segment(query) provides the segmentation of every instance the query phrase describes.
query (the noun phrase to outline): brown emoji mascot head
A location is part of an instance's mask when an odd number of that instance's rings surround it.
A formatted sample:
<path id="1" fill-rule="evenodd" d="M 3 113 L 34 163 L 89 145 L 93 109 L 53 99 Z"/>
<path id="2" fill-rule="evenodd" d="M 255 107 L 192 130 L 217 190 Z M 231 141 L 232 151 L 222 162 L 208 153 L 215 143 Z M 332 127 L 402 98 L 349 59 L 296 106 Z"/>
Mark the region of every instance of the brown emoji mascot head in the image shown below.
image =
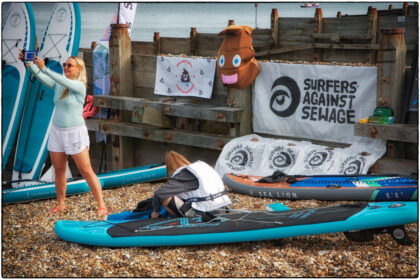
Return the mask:
<path id="1" fill-rule="evenodd" d="M 249 26 L 230 25 L 218 34 L 226 36 L 218 51 L 218 60 L 217 67 L 220 78 L 223 84 L 235 88 L 243 89 L 251 85 L 256 77 L 259 73 L 259 69 L 258 64 L 255 58 L 255 52 L 252 45 L 252 36 L 251 36 L 253 29 Z"/>

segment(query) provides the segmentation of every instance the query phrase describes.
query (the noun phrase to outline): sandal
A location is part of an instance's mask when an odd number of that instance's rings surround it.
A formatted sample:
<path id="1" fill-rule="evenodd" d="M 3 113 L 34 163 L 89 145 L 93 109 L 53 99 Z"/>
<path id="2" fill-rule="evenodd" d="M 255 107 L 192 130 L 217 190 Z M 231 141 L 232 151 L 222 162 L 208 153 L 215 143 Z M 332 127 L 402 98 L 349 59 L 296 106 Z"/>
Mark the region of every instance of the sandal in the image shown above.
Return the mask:
<path id="1" fill-rule="evenodd" d="M 55 214 L 65 210 L 65 206 L 64 208 L 61 208 L 57 205 L 53 207 L 47 212 L 50 214 Z"/>
<path id="2" fill-rule="evenodd" d="M 99 208 L 98 209 L 97 214 L 100 216 L 108 215 L 108 209 L 105 207 L 101 207 Z"/>

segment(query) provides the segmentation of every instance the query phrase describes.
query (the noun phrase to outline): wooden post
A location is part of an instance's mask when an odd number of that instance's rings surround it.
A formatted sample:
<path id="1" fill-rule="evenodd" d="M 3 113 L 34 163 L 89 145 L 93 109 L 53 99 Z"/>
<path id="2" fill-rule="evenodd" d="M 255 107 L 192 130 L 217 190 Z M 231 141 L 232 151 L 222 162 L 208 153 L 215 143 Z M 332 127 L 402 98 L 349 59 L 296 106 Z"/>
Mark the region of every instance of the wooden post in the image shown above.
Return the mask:
<path id="1" fill-rule="evenodd" d="M 113 24 L 109 43 L 110 71 L 110 94 L 120 96 L 133 96 L 133 77 L 131 61 L 131 57 L 132 51 L 130 38 L 128 34 L 128 24 Z M 118 136 L 120 135 L 112 135 L 112 156 L 113 168 L 114 170 L 132 167 L 134 166 L 134 143 L 133 138 Z M 131 112 L 126 112 L 122 113 L 115 110 L 112 114 L 115 119 L 122 121 L 131 121 Z"/>
<path id="2" fill-rule="evenodd" d="M 369 7 L 368 12 L 368 33 L 372 36 L 369 43 L 372 44 L 376 44 L 377 38 L 377 22 L 378 18 L 377 9 L 372 7 Z M 374 64 L 375 64 L 376 52 L 375 50 L 368 50 L 367 59 L 366 58 L 367 63 Z"/>
<path id="3" fill-rule="evenodd" d="M 377 60 L 378 64 L 377 90 L 377 105 L 391 107 L 394 113 L 396 123 L 400 123 L 402 116 L 402 109 L 405 86 L 406 48 L 404 37 L 405 29 L 402 28 L 381 29 L 382 38 L 378 52 L 378 56 Z"/>
<path id="4" fill-rule="evenodd" d="M 318 34 L 322 33 L 322 9 L 320 8 L 316 8 L 314 19 L 314 33 L 318 33 Z M 313 53 L 313 57 L 314 61 L 320 61 L 321 59 L 321 53 L 322 51 L 323 50 L 314 48 Z M 319 42 L 319 39 L 315 39 L 315 43 Z"/>
<path id="5" fill-rule="evenodd" d="M 190 54 L 193 55 L 197 55 L 198 51 L 197 50 L 197 32 L 195 27 L 192 27 L 190 31 Z"/>
<path id="6" fill-rule="evenodd" d="M 233 123 L 230 124 L 230 136 L 237 136 L 235 137 L 246 135 L 252 133 L 252 86 L 242 89 L 238 89 L 227 87 L 227 104 L 229 107 L 240 108 L 244 110 L 243 112 L 242 119 L 239 126 L 237 124 Z"/>
<path id="7" fill-rule="evenodd" d="M 408 6 L 409 8 L 408 2 L 404 2 L 403 4 L 402 15 L 408 15 Z"/>
<path id="8" fill-rule="evenodd" d="M 160 38 L 160 33 L 158 32 L 154 32 L 153 43 L 154 41 L 154 54 L 158 55 L 158 53 L 159 55 L 161 51 Z"/>
<path id="9" fill-rule="evenodd" d="M 277 48 L 279 44 L 278 39 L 279 41 L 278 26 L 278 10 L 276 9 L 272 9 L 271 16 L 271 28 L 270 26 L 271 33 L 271 37 L 273 42 L 273 46 Z"/>

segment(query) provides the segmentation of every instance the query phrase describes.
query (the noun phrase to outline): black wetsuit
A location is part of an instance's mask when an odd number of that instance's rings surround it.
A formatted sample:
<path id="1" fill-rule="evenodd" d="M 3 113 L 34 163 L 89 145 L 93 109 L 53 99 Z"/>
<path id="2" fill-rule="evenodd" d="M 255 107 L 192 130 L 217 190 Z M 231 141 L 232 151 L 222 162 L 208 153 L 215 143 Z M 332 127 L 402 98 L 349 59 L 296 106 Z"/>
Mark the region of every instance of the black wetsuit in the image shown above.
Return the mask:
<path id="1" fill-rule="evenodd" d="M 173 177 L 172 177 L 163 185 L 157 190 L 155 192 L 152 199 L 153 210 L 159 213 L 163 201 L 170 197 L 177 195 L 177 194 L 195 190 L 197 190 L 199 186 L 199 182 L 195 175 L 185 168 Z"/>

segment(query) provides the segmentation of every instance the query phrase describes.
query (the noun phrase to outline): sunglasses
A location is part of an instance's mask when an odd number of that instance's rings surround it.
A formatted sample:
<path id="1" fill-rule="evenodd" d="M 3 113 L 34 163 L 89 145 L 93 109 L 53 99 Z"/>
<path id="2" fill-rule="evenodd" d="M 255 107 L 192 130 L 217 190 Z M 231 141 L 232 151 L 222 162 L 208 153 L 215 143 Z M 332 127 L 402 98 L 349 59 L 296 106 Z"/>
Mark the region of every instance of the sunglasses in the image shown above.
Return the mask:
<path id="1" fill-rule="evenodd" d="M 70 68 L 74 66 L 75 66 L 75 65 L 68 63 L 64 63 L 62 64 L 63 68 L 67 68 L 66 67 Z"/>

